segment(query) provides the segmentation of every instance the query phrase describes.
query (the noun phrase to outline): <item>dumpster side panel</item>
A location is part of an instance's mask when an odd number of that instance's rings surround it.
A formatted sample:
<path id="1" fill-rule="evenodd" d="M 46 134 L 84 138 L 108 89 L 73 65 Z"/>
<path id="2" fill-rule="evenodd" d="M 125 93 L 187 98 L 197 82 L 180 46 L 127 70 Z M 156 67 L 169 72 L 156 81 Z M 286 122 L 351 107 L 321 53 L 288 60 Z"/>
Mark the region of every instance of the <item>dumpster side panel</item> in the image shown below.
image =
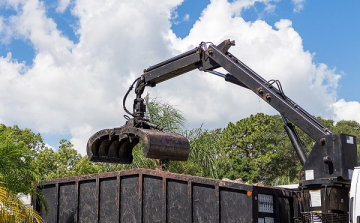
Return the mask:
<path id="1" fill-rule="evenodd" d="M 71 182 L 73 183 L 60 184 L 59 189 L 59 212 L 58 210 L 59 216 L 59 222 L 69 223 L 75 221 L 76 211 L 77 208 L 76 203 L 77 199 L 76 197 L 76 193 L 75 182 Z"/>
<path id="2" fill-rule="evenodd" d="M 192 222 L 191 221 L 191 209 L 189 197 L 188 182 L 181 181 L 179 180 L 175 180 L 169 179 L 167 182 L 167 222 L 182 223 Z"/>
<path id="3" fill-rule="evenodd" d="M 109 178 L 101 179 L 100 182 L 100 190 L 99 213 L 100 223 L 104 222 L 118 222 L 119 220 L 119 189 L 118 180 L 115 176 L 115 178 Z"/>
<path id="4" fill-rule="evenodd" d="M 121 211 L 120 212 L 120 218 L 121 222 L 139 222 L 141 221 L 141 217 L 139 209 L 140 208 L 139 181 L 139 175 L 135 175 L 131 176 L 125 176 L 121 178 L 121 192 L 120 196 L 121 200 L 120 207 Z"/>
<path id="5" fill-rule="evenodd" d="M 78 210 L 79 210 L 78 222 L 81 223 L 86 223 L 91 222 L 95 219 L 97 219 L 97 213 L 96 211 L 97 209 L 96 182 L 97 181 L 94 180 L 90 181 L 85 181 L 79 182 L 79 206 Z"/>
<path id="6" fill-rule="evenodd" d="M 214 205 L 217 201 L 216 195 L 215 192 L 215 187 L 210 185 L 200 184 L 194 184 L 192 189 L 193 191 L 193 222 L 198 223 L 203 223 L 218 222 L 217 210 L 215 205 Z"/>
<path id="7" fill-rule="evenodd" d="M 221 222 L 238 223 L 245 223 L 252 219 L 252 196 L 247 196 L 247 191 L 238 190 L 227 188 L 222 188 L 220 191 L 220 198 Z"/>
<path id="8" fill-rule="evenodd" d="M 143 222 L 148 223 L 161 223 L 162 221 L 162 216 L 164 204 L 164 200 L 162 190 L 163 192 L 162 182 L 162 178 L 158 177 L 148 176 L 144 176 L 143 183 Z"/>

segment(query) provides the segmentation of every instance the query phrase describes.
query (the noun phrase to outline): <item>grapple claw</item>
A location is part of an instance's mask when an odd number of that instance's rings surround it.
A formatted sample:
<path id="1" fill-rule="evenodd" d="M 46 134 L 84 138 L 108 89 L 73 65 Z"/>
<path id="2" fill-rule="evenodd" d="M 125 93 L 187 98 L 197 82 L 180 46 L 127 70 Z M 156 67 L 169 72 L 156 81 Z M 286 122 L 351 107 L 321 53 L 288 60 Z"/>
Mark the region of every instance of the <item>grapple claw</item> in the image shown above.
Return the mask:
<path id="1" fill-rule="evenodd" d="M 144 142 L 144 154 L 146 158 L 174 160 L 181 161 L 186 161 L 190 151 L 190 146 L 188 140 L 184 137 L 178 134 L 171 133 L 154 130 L 131 127 L 122 127 L 118 128 L 100 130 L 89 138 L 87 145 L 87 153 L 90 160 L 96 162 L 105 162 L 126 164 L 130 164 L 133 160 L 132 149 L 138 144 L 140 140 Z"/>

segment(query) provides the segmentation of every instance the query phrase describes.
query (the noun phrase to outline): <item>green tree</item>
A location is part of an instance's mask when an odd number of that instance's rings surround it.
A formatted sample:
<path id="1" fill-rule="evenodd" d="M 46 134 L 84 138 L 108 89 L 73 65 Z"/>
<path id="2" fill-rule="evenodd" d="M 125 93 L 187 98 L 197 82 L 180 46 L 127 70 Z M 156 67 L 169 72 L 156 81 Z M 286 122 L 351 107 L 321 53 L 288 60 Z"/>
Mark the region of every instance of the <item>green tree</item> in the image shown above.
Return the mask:
<path id="1" fill-rule="evenodd" d="M 0 123 L 0 175 L 2 175 L 4 181 L 11 192 L 17 193 L 22 192 L 26 194 L 35 194 L 34 186 L 34 182 L 40 180 L 41 177 L 34 167 L 34 161 L 38 150 L 40 150 L 44 145 L 40 134 L 36 134 L 27 129 L 22 130 L 17 127 L 19 126 L 8 127 Z"/>
<path id="2" fill-rule="evenodd" d="M 0 140 L 1 144 L 12 143 L 13 143 L 21 147 L 24 147 L 30 150 L 35 152 L 44 147 L 43 139 L 39 133 L 36 134 L 31 131 L 29 128 L 21 129 L 16 125 L 12 127 L 8 127 L 3 124 L 0 124 Z"/>
<path id="3" fill-rule="evenodd" d="M 57 167 L 57 171 L 56 173 L 57 177 L 72 176 L 74 175 L 74 167 L 77 165 L 81 158 L 81 155 L 74 149 L 73 145 L 70 141 L 63 139 L 60 142 L 59 149 L 57 153 L 58 156 L 56 162 Z"/>
<path id="4" fill-rule="evenodd" d="M 59 147 L 58 151 L 54 151 L 50 148 L 44 148 L 38 152 L 36 162 L 36 166 L 38 171 L 44 179 L 48 179 L 81 175 L 104 172 L 102 166 L 93 163 L 88 160 L 87 156 L 82 157 L 74 148 L 72 143 L 67 140 L 63 139 L 59 142 Z"/>
<path id="5" fill-rule="evenodd" d="M 3 177 L 4 181 L 8 187 L 8 189 L 14 193 L 18 193 L 21 192 L 27 194 L 34 194 L 34 183 L 41 179 L 38 173 L 33 167 L 32 159 L 33 155 L 32 151 L 24 147 L 21 147 L 15 144 L 8 143 L 0 145 L 0 174 Z"/>
<path id="6" fill-rule="evenodd" d="M 297 180 L 297 175 L 300 165 L 296 154 L 289 140 L 283 127 L 283 122 L 279 115 L 271 116 L 260 113 L 230 124 L 223 130 L 222 137 L 222 146 L 230 162 L 223 167 L 221 176 L 232 179 L 240 178 L 244 181 L 252 183 L 257 182 L 261 182 L 267 184 L 271 184 L 280 177 L 289 179 L 289 183 Z"/>
<path id="7" fill-rule="evenodd" d="M 106 172 L 103 167 L 97 164 L 90 161 L 89 160 L 87 156 L 83 156 L 76 164 L 73 168 L 73 170 L 72 171 L 74 176 L 80 175 L 84 175 L 97 173 Z"/>
<path id="8" fill-rule="evenodd" d="M 42 179 L 45 179 L 52 178 L 57 171 L 58 165 L 57 166 L 58 153 L 47 147 L 45 147 L 40 150 L 39 151 L 36 158 L 35 165 L 34 165 L 36 169 L 40 174 Z"/>

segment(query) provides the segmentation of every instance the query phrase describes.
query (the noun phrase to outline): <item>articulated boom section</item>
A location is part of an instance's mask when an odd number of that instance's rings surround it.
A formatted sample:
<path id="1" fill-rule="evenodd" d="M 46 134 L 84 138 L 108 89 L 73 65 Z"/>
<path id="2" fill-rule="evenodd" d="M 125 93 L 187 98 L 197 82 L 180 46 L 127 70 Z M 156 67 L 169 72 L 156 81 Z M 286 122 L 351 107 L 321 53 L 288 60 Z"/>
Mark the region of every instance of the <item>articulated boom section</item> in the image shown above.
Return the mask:
<path id="1" fill-rule="evenodd" d="M 217 46 L 202 42 L 194 49 L 145 69 L 143 74 L 135 81 L 126 94 L 123 103 L 124 109 L 132 118 L 126 116 L 127 120 L 125 126 L 102 130 L 94 134 L 88 141 L 87 152 L 90 160 L 98 162 L 132 163 L 132 148 L 141 141 L 144 143 L 144 151 L 145 157 L 157 159 L 182 160 L 187 160 L 190 150 L 189 142 L 186 138 L 177 134 L 165 132 L 158 126 L 145 119 L 146 108 L 142 94 L 146 86 L 154 87 L 158 84 L 167 80 L 196 69 L 223 77 L 226 81 L 248 89 L 252 91 L 280 113 L 284 121 L 284 127 L 292 143 L 303 166 L 300 176 L 300 187 L 305 197 L 302 201 L 309 211 L 326 212 L 346 213 L 347 207 L 347 198 L 352 171 L 357 164 L 356 140 L 354 136 L 333 133 L 317 120 L 284 94 L 279 81 L 275 80 L 267 81 L 248 67 L 228 51 L 230 47 L 235 45 L 234 41 L 226 40 Z M 315 140 L 315 145 L 309 156 L 303 147 L 294 126 L 295 125 Z M 136 82 L 135 97 L 132 114 L 125 108 L 125 100 Z M 313 190 L 319 190 L 321 195 L 320 204 L 316 203 L 310 205 L 305 203 L 310 201 Z M 221 67 L 230 73 L 224 74 L 220 73 L 214 70 Z"/>

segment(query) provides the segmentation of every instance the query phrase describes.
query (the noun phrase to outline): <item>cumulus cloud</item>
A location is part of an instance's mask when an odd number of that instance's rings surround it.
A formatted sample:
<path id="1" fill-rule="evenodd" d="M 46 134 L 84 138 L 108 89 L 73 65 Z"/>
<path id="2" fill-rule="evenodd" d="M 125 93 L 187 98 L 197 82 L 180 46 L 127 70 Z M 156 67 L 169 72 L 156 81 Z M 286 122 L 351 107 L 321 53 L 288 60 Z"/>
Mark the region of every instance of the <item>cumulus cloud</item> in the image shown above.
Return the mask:
<path id="1" fill-rule="evenodd" d="M 187 37 L 180 39 L 171 31 L 171 23 L 175 7 L 181 4 L 182 0 L 154 1 L 115 1 L 109 0 L 99 1 L 77 0 L 71 10 L 75 17 L 79 18 L 76 32 L 79 37 L 79 43 L 73 43 L 58 30 L 54 21 L 46 15 L 45 5 L 39 0 L 18 1 L 7 0 L 15 7 L 19 8 L 19 14 L 8 19 L 12 33 L 30 41 L 36 50 L 33 65 L 29 67 L 13 59 L 9 53 L 7 57 L 0 57 L 0 87 L 2 91 L 0 98 L 0 121 L 6 124 L 20 124 L 44 133 L 72 134 L 71 141 L 81 153 L 85 154 L 86 141 L 95 132 L 103 128 L 110 128 L 124 125 L 122 105 L 123 96 L 134 79 L 142 74 L 143 69 L 195 47 L 202 41 L 210 41 L 216 44 L 227 38 L 236 40 L 236 46 L 231 48 L 231 52 L 266 79 L 276 79 L 281 80 L 285 93 L 304 108 L 313 114 L 331 118 L 346 118 L 346 114 L 341 111 L 350 108 L 356 109 L 358 104 L 336 100 L 336 92 L 339 75 L 336 70 L 330 69 L 324 64 L 315 64 L 311 52 L 304 51 L 300 35 L 293 28 L 290 20 L 280 20 L 275 24 L 275 28 L 261 20 L 250 22 L 244 21 L 239 12 L 255 4 L 255 0 L 229 2 L 225 0 L 213 0 L 204 10 Z M 203 122 L 207 128 L 224 127 L 231 121 L 235 121 L 258 112 L 273 114 L 277 112 L 248 90 L 230 84 L 210 74 L 194 71 L 148 89 L 151 96 L 168 101 L 184 113 L 188 121 L 188 128 L 200 126 Z M 261 0 L 263 4 L 273 5 L 272 1 Z M 131 95 L 127 106 L 131 108 Z"/>
<path id="2" fill-rule="evenodd" d="M 360 122 L 360 103 L 355 101 L 350 101 L 348 102 L 343 99 L 341 99 L 332 104 L 332 109 L 333 107 L 336 117 L 335 115 L 335 120 L 339 121 L 340 120 L 354 120 L 358 122 Z"/>

